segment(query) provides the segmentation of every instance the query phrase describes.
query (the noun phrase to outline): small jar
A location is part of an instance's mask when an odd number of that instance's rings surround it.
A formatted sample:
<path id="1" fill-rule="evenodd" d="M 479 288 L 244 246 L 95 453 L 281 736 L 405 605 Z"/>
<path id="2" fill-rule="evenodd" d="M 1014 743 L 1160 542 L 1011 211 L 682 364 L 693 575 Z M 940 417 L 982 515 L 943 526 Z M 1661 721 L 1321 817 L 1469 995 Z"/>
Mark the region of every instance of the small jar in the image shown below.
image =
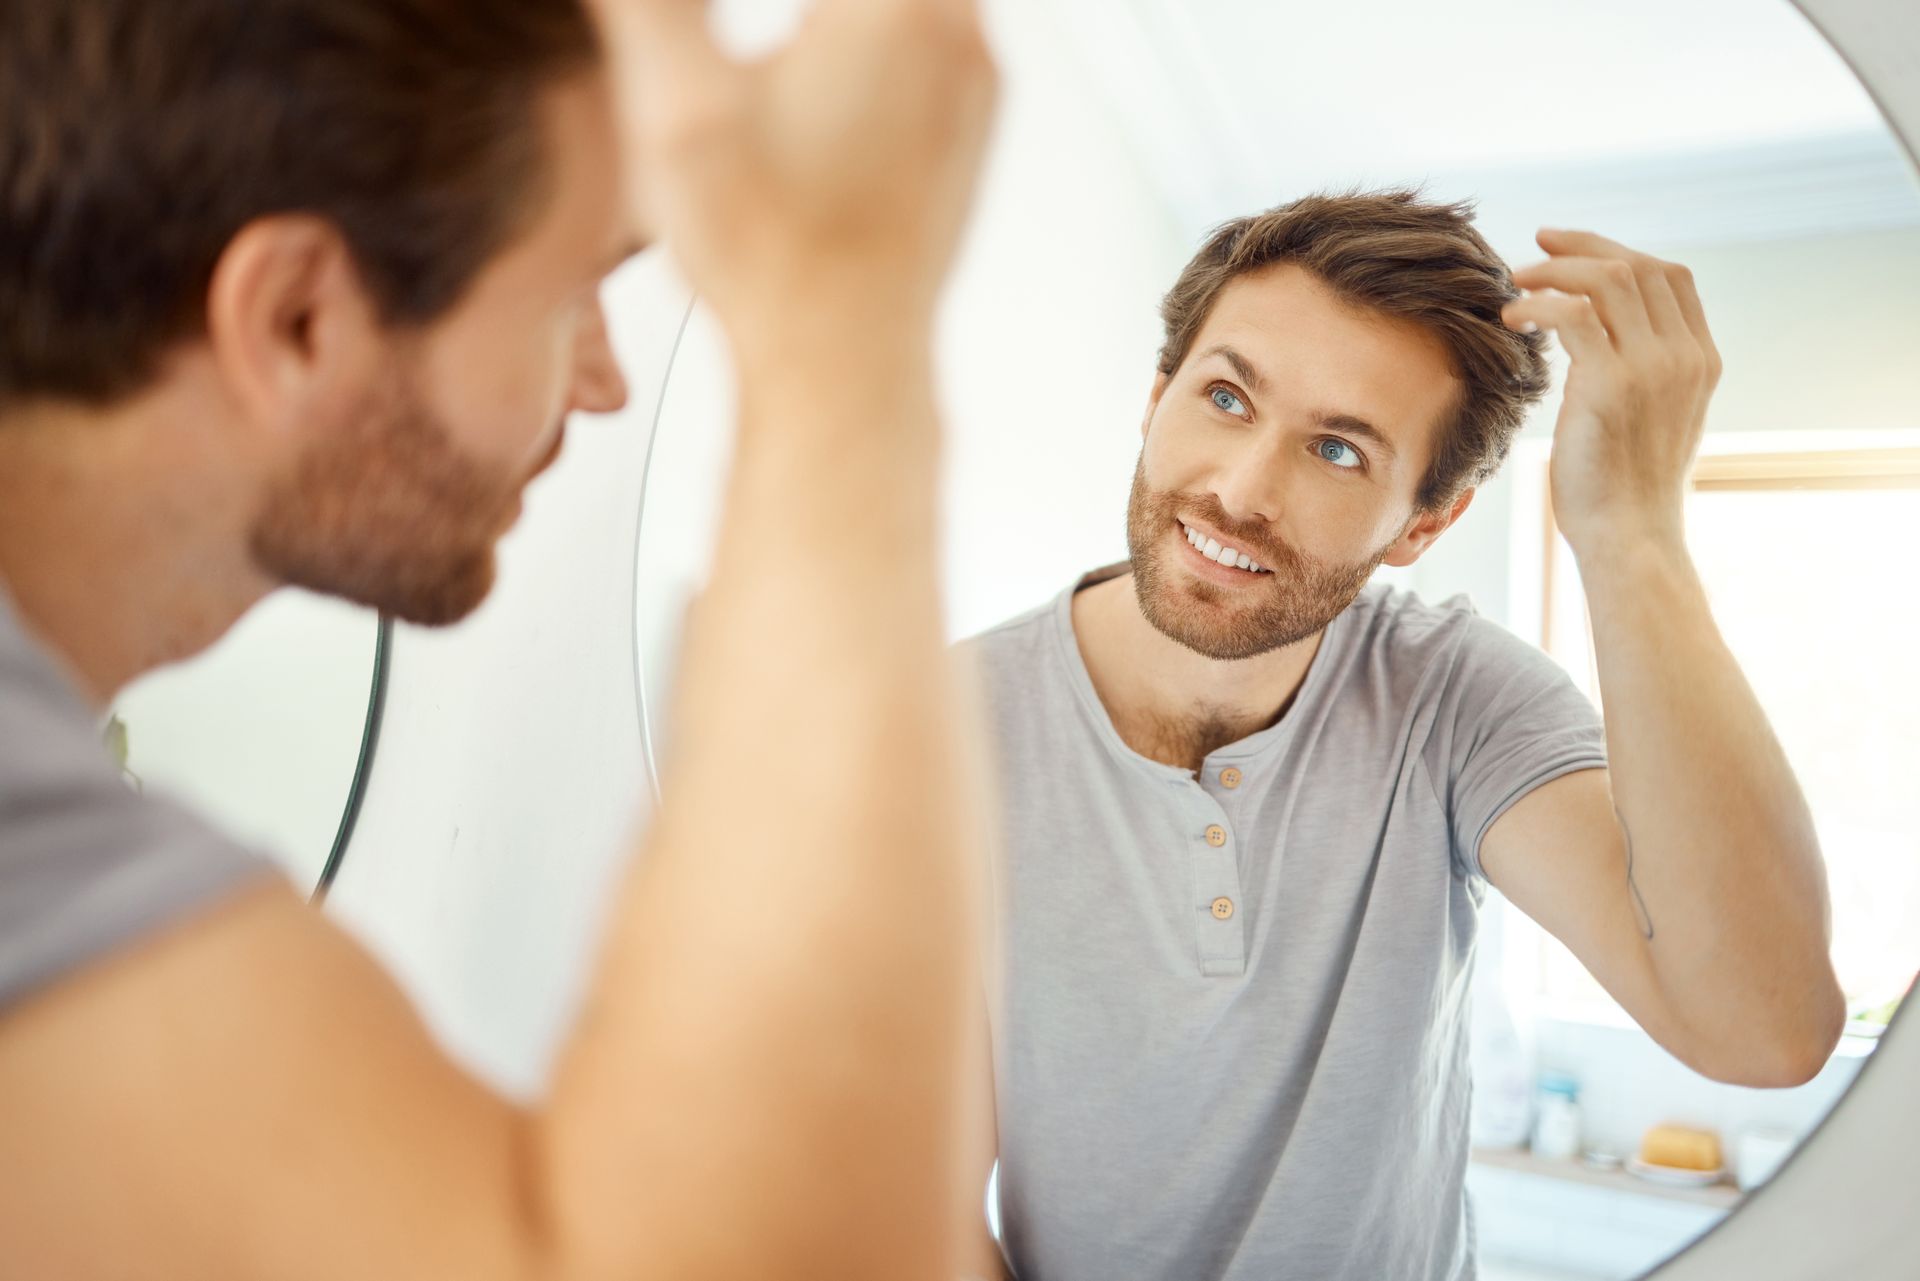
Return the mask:
<path id="1" fill-rule="evenodd" d="M 1545 1159 L 1572 1160 L 1580 1154 L 1581 1122 L 1578 1100 L 1578 1083 L 1571 1077 L 1556 1072 L 1541 1076 L 1536 1094 L 1536 1113 L 1531 1145 L 1534 1154 Z"/>

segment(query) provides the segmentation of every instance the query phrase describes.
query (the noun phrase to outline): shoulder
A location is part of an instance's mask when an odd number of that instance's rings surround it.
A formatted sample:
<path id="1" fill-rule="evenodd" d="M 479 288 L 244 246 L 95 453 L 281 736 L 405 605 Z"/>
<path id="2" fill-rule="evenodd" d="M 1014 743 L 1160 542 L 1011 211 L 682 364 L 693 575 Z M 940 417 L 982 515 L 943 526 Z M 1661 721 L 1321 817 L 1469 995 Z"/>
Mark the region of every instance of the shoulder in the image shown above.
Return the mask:
<path id="1" fill-rule="evenodd" d="M 1036 751 L 1059 749 L 1058 736 L 1077 722 L 1076 663 L 1071 627 L 1065 616 L 1070 599 L 1057 597 L 962 642 L 956 649 L 963 670 L 971 681 L 1002 753 L 1017 753 L 1024 745 Z"/>
<path id="2" fill-rule="evenodd" d="M 1469 598 L 1461 594 L 1430 603 L 1413 592 L 1373 583 L 1356 599 L 1342 625 L 1347 690 L 1366 689 L 1387 704 L 1407 708 L 1440 708 L 1452 703 L 1497 703 L 1506 687 L 1532 691 L 1567 680 L 1552 658 L 1497 623 L 1480 615 Z"/>
<path id="3" fill-rule="evenodd" d="M 1488 631 L 1502 630 L 1480 617 L 1466 595 L 1456 595 L 1435 603 L 1426 601 L 1413 592 L 1375 582 L 1364 589 L 1350 606 L 1341 624 L 1344 630 L 1343 646 L 1363 669 L 1397 675 L 1396 685 L 1414 674 L 1450 670 L 1464 649 L 1489 644 Z"/>
<path id="4" fill-rule="evenodd" d="M 108 759 L 91 712 L 55 661 L 27 636 L 0 595 L 0 805 L 0 1007 L 93 959 L 157 930 L 274 869 L 272 863 L 238 846 L 181 807 L 133 795 Z"/>
<path id="5" fill-rule="evenodd" d="M 1460 593 L 1432 603 L 1410 591 L 1375 583 L 1364 590 L 1349 609 L 1354 647 L 1381 656 L 1401 667 L 1483 661 L 1550 661 L 1538 648 L 1480 614 L 1469 597 Z"/>
<path id="6" fill-rule="evenodd" d="M 1054 598 L 957 643 L 954 650 L 965 660 L 975 664 L 989 682 L 1003 680 L 1017 674 L 1032 672 L 1035 664 L 1049 656 L 1057 643 L 1057 614 L 1062 602 Z"/>

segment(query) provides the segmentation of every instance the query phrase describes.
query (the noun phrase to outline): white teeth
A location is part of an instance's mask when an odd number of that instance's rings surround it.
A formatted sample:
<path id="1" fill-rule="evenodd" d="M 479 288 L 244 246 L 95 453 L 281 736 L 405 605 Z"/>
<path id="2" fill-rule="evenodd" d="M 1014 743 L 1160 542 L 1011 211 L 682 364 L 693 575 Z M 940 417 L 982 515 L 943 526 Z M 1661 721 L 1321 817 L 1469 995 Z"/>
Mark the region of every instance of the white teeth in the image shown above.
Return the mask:
<path id="1" fill-rule="evenodd" d="M 1256 573 L 1268 572 L 1265 567 L 1254 561 L 1246 554 L 1220 544 L 1217 540 L 1204 536 L 1182 522 L 1182 529 L 1191 544 L 1209 559 L 1227 567 L 1234 567 Z"/>

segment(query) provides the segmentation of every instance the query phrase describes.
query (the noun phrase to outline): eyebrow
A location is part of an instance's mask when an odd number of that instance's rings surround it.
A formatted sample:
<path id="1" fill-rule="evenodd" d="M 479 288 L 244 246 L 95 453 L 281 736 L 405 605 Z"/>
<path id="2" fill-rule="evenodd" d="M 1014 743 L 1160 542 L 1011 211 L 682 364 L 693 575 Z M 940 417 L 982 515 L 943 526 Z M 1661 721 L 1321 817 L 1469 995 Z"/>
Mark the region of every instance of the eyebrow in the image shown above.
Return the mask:
<path id="1" fill-rule="evenodd" d="M 1397 450 L 1390 439 L 1369 421 L 1350 414 L 1323 410 L 1314 412 L 1312 418 L 1319 428 L 1362 438 L 1370 442 L 1390 459 L 1397 458 Z M 1224 359 L 1242 380 L 1247 383 L 1257 392 L 1264 392 L 1268 386 L 1267 380 L 1246 356 L 1228 345 L 1220 344 L 1209 349 L 1201 355 L 1203 359 L 1217 357 Z"/>
<path id="2" fill-rule="evenodd" d="M 1390 459 L 1397 458 L 1397 451 L 1386 435 L 1368 421 L 1347 414 L 1322 411 L 1317 411 L 1313 416 L 1317 425 L 1325 430 L 1361 437 L 1371 442 Z"/>
<path id="3" fill-rule="evenodd" d="M 1217 357 L 1225 359 L 1232 367 L 1240 378 L 1258 392 L 1264 392 L 1269 384 L 1257 368 L 1241 353 L 1229 346 L 1222 344 L 1209 349 L 1203 354 L 1202 359 Z"/>

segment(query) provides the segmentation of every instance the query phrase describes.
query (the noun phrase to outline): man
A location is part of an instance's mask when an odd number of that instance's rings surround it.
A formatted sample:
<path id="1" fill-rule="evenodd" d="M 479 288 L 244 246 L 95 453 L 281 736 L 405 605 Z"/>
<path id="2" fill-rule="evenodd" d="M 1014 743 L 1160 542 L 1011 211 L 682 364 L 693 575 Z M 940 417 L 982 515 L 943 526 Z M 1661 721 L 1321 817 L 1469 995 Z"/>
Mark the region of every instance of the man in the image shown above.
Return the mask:
<path id="1" fill-rule="evenodd" d="M 0 0 L 0 1273 L 41 1278 L 512 1279 L 953 1275 L 959 1119 L 976 965 L 968 903 L 975 817 L 952 695 L 942 680 L 931 500 L 939 439 L 928 375 L 931 316 L 979 159 L 994 80 L 969 0 L 824 0 L 788 50 L 748 68 L 716 53 L 694 0 L 604 0 L 599 31 L 578 0 Z M 183 810 L 130 795 L 104 760 L 94 716 L 138 672 L 205 648 L 268 590 L 297 583 L 432 624 L 461 618 L 484 598 L 523 487 L 558 451 L 564 415 L 617 409 L 627 394 L 607 346 L 596 286 L 639 238 L 663 237 L 724 322 L 745 374 L 732 500 L 682 678 L 674 794 L 617 906 L 589 1008 L 565 1050 L 550 1097 L 526 1110 L 491 1095 L 442 1056 L 390 980 L 259 861 Z"/>
<path id="2" fill-rule="evenodd" d="M 1003 1241 L 1018 1275 L 1050 1281 L 1335 1278 L 1450 1281 L 1474 1274 L 1464 1187 L 1468 1132 L 1467 1011 L 1477 912 L 1490 883 L 1567 944 L 1646 1030 L 1701 1073 L 1754 1086 L 1785 1086 L 1811 1077 L 1837 1040 L 1843 1005 L 1829 964 L 1824 872 L 1798 784 L 1714 625 L 1681 536 L 1682 497 L 1719 361 L 1688 273 L 1588 233 L 1542 231 L 1548 261 L 1510 276 L 1459 208 L 1401 192 L 1314 197 L 1221 227 L 1166 296 L 1166 331 L 1128 509 L 1129 563 L 1088 575 L 1055 602 L 979 638 L 1003 760 L 1005 994 L 995 1038 Z M 1551 331 L 1572 358 L 1551 461 L 1554 511 L 1578 558 L 1593 617 L 1606 724 L 1547 658 L 1455 602 L 1436 606 L 1366 583 L 1378 564 L 1410 565 L 1462 514 L 1547 382 L 1541 342 Z"/>

